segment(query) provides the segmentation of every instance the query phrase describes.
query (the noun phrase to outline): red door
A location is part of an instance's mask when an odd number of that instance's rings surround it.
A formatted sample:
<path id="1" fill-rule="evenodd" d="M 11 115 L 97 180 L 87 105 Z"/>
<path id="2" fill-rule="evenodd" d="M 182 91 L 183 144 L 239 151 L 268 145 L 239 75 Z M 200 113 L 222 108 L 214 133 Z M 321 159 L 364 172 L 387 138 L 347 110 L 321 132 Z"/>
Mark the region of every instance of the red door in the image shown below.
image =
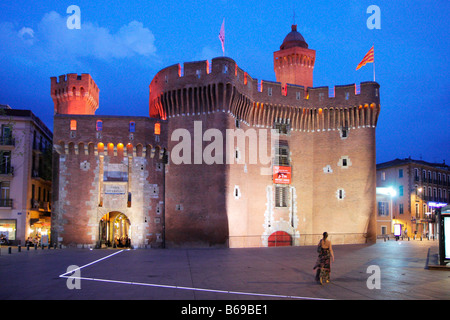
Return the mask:
<path id="1" fill-rule="evenodd" d="M 292 240 L 291 236 L 287 233 L 282 231 L 278 231 L 273 233 L 269 236 L 268 242 L 268 246 L 271 247 L 287 246 L 291 246 L 292 244 Z"/>

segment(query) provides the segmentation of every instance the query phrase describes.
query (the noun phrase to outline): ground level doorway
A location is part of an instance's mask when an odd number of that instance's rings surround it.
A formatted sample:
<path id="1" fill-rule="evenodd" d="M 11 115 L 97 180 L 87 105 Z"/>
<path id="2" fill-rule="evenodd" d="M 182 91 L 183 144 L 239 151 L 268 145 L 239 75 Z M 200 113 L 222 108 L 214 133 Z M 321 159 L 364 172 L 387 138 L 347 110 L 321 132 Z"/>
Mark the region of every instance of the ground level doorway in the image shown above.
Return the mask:
<path id="1" fill-rule="evenodd" d="M 292 245 L 292 237 L 287 233 L 282 231 L 278 231 L 271 234 L 268 239 L 268 246 L 271 247 L 290 246 Z"/>
<path id="2" fill-rule="evenodd" d="M 108 247 L 118 248 L 123 247 L 131 247 L 131 226 L 130 222 L 128 218 L 125 214 L 116 211 L 112 211 L 105 214 L 101 219 L 99 223 L 99 247 L 103 248 Z"/>

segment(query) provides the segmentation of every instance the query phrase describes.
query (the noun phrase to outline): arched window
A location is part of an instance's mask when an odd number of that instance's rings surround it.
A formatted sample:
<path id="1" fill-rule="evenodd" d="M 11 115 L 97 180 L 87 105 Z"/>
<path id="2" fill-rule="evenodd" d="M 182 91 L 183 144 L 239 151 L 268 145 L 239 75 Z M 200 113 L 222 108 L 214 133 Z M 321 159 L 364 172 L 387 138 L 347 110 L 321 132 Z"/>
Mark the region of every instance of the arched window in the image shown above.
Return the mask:
<path id="1" fill-rule="evenodd" d="M 97 149 L 98 153 L 101 154 L 99 153 L 104 153 L 104 144 L 100 142 L 99 144 L 98 142 Z"/>
<path id="2" fill-rule="evenodd" d="M 109 156 L 114 156 L 114 144 L 112 143 L 108 143 L 107 148 L 108 157 Z"/>
<path id="3" fill-rule="evenodd" d="M 161 130 L 160 128 L 160 124 L 161 123 L 157 122 L 155 124 L 154 130 L 154 134 L 159 135 L 160 135 Z"/>
<path id="4" fill-rule="evenodd" d="M 77 129 L 77 121 L 75 120 L 70 120 L 70 130 L 72 131 L 76 131 Z"/>
<path id="5" fill-rule="evenodd" d="M 136 125 L 134 121 L 130 121 L 129 126 L 129 131 L 130 133 L 134 133 L 135 131 L 135 129 Z"/>
<path id="6" fill-rule="evenodd" d="M 96 123 L 96 131 L 102 131 L 103 125 L 103 124 L 102 120 L 97 120 Z"/>

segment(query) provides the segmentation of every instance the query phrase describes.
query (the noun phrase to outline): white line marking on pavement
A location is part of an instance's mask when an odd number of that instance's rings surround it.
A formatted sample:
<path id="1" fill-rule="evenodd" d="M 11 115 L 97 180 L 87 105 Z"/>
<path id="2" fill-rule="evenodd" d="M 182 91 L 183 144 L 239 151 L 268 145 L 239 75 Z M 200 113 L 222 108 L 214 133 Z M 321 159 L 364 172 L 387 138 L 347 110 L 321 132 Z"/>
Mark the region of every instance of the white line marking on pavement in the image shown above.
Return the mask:
<path id="1" fill-rule="evenodd" d="M 124 251 L 125 250 L 121 250 L 119 251 L 114 253 L 100 259 L 99 259 L 87 264 L 75 269 L 60 275 L 59 277 L 66 277 L 67 279 L 66 275 L 70 273 L 74 273 L 74 272 L 83 268 L 89 266 L 106 259 L 111 257 Z"/>
<path id="2" fill-rule="evenodd" d="M 186 290 L 208 292 L 230 294 L 256 296 L 268 297 L 279 298 L 300 299 L 307 300 L 331 300 L 329 299 L 308 297 L 285 295 L 275 294 L 259 293 L 247 292 L 233 291 L 213 289 L 199 288 L 182 286 L 168 285 L 147 283 L 105 279 L 95 278 L 81 277 L 69 276 L 66 274 L 73 273 L 76 271 L 111 257 L 124 251 L 125 250 L 121 250 L 112 254 L 102 258 L 94 261 L 83 266 L 60 275 L 59 278 L 67 278 L 83 280 L 92 281 L 111 283 L 133 285 L 153 287 L 173 289 Z"/>

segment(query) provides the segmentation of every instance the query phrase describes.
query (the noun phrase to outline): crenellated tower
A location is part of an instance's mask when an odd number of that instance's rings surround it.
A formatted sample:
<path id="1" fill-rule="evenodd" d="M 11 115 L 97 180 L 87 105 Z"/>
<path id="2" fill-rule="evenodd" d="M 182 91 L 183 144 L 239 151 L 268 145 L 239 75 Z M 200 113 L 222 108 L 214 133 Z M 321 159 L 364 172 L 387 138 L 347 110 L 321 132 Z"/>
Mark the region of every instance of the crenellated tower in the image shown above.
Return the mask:
<path id="1" fill-rule="evenodd" d="M 99 89 L 90 75 L 86 74 L 79 75 L 72 73 L 65 75 L 61 75 L 58 80 L 57 77 L 51 77 L 51 96 L 54 102 L 54 114 L 69 114 L 90 115 L 94 115 L 99 105 Z"/>
<path id="2" fill-rule="evenodd" d="M 308 45 L 302 35 L 297 30 L 297 25 L 292 25 L 292 30 L 285 38 L 281 46 L 279 51 L 274 52 L 274 68 L 277 81 L 281 83 L 284 87 L 287 84 L 292 84 L 308 87 L 313 87 L 313 72 L 316 54 L 315 50 L 309 49 Z"/>

